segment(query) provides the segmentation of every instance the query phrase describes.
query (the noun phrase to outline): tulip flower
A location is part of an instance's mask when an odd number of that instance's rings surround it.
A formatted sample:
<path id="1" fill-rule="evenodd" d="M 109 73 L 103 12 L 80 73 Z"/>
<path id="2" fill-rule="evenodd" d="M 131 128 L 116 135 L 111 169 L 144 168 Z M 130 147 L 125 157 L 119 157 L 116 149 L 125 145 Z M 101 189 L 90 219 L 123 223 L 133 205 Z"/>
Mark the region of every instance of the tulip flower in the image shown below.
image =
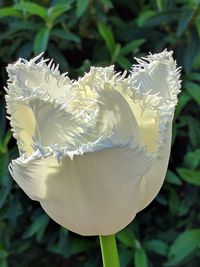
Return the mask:
<path id="1" fill-rule="evenodd" d="M 169 159 L 172 133 L 172 122 L 178 94 L 180 90 L 180 75 L 172 56 L 172 52 L 165 51 L 158 54 L 150 54 L 146 58 L 136 59 L 138 64 L 134 65 L 129 74 L 114 72 L 114 66 L 106 67 L 91 67 L 90 71 L 77 80 L 73 81 L 68 78 L 67 74 L 60 74 L 58 67 L 39 56 L 29 61 L 21 59 L 7 67 L 9 76 L 6 99 L 8 112 L 13 133 L 19 149 L 19 158 L 13 160 L 9 166 L 10 174 L 27 195 L 33 200 L 39 201 L 42 207 L 51 218 L 64 227 L 81 235 L 98 235 L 105 236 L 114 234 L 122 229 L 132 221 L 137 213 L 146 207 L 155 197 L 159 191 L 164 180 Z"/>

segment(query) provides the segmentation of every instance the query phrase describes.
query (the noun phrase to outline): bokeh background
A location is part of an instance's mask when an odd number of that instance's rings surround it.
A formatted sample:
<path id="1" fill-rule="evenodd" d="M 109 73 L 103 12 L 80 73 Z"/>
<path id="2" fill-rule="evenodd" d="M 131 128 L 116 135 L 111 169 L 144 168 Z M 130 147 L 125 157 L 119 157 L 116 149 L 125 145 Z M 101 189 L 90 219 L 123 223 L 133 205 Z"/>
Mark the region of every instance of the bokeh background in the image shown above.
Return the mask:
<path id="1" fill-rule="evenodd" d="M 18 154 L 15 141 L 11 136 L 10 127 L 5 115 L 4 88 L 7 77 L 5 68 L 8 63 L 16 61 L 20 57 L 29 58 L 45 50 L 45 57 L 54 58 L 55 62 L 59 63 L 62 72 L 68 71 L 70 78 L 76 78 L 89 70 L 91 65 L 104 66 L 115 64 L 117 70 L 129 69 L 134 62 L 134 57 L 143 56 L 149 52 L 153 53 L 160 52 L 165 48 L 173 50 L 178 66 L 182 66 L 182 89 L 175 115 L 173 131 L 173 144 L 169 167 L 164 185 L 155 200 L 125 229 L 117 235 L 121 263 L 122 267 L 168 267 L 175 266 L 200 267 L 200 148 L 200 8 L 200 0 L 159 0 L 155 1 L 135 0 L 104 0 L 28 1 L 19 0 L 11 1 L 0 1 L 0 267 L 78 267 L 101 267 L 101 258 L 98 237 L 81 237 L 62 228 L 50 219 L 41 209 L 39 203 L 30 200 L 10 177 L 8 171 L 7 166 L 12 158 L 16 158 Z"/>

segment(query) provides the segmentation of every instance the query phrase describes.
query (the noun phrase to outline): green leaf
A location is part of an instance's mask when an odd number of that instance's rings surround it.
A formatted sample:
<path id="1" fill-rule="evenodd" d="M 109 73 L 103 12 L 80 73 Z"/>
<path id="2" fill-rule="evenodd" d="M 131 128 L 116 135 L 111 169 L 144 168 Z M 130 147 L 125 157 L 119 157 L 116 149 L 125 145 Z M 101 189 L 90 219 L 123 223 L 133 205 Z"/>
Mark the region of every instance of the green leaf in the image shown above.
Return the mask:
<path id="1" fill-rule="evenodd" d="M 2 249 L 0 249 L 0 259 L 2 259 L 7 258 L 9 254 L 8 253 L 6 250 Z"/>
<path id="2" fill-rule="evenodd" d="M 2 185 L 6 186 L 6 185 L 8 182 L 9 176 L 8 171 L 9 157 L 8 153 L 0 153 L 0 167 L 1 165 L 0 170 L 0 181 Z"/>
<path id="3" fill-rule="evenodd" d="M 51 7 L 47 10 L 47 22 L 53 23 L 55 19 L 71 8 L 70 4 L 66 3 L 67 4 L 57 4 Z"/>
<path id="4" fill-rule="evenodd" d="M 0 147 L 3 142 L 2 141 L 5 133 L 6 127 L 6 115 L 5 106 L 5 102 L 3 98 L 1 96 L 0 99 L 0 108 L 1 106 L 0 111 Z M 1 147 L 0 149 L 1 151 Z"/>
<path id="5" fill-rule="evenodd" d="M 47 12 L 45 8 L 35 3 L 29 2 L 22 2 L 24 3 L 19 3 L 14 5 L 14 7 L 17 11 L 18 10 L 30 13 L 31 14 L 36 15 L 44 19 L 45 20 L 46 20 L 47 14 Z"/>
<path id="6" fill-rule="evenodd" d="M 4 150 L 7 151 L 7 146 L 11 139 L 12 135 L 11 131 L 9 129 L 6 133 L 6 134 L 3 140 L 3 144 L 6 149 Z"/>
<path id="7" fill-rule="evenodd" d="M 147 27 L 151 27 L 160 26 L 164 23 L 168 23 L 172 21 L 177 17 L 177 13 L 172 11 L 168 11 L 170 12 L 160 13 L 158 13 L 154 16 L 151 18 L 147 20 L 146 19 L 145 26 Z"/>
<path id="8" fill-rule="evenodd" d="M 183 168 L 178 168 L 177 171 L 181 178 L 185 181 L 191 184 L 200 186 L 200 172 L 198 171 L 191 170 Z"/>
<path id="9" fill-rule="evenodd" d="M 190 152 L 189 152 L 185 155 L 184 160 L 185 163 L 189 168 L 194 170 L 195 169 L 200 165 L 200 149 L 197 149 L 197 150 Z"/>
<path id="10" fill-rule="evenodd" d="M 175 215 L 178 212 L 180 204 L 180 200 L 178 195 L 176 191 L 172 188 L 171 188 L 169 196 L 169 202 L 168 200 L 169 205 L 169 209 L 171 214 Z"/>
<path id="11" fill-rule="evenodd" d="M 78 43 L 82 42 L 81 41 L 81 38 L 80 40 L 79 36 L 76 35 L 68 31 L 67 31 L 60 29 L 53 29 L 51 33 L 52 38 L 53 37 L 57 37 L 63 39 L 67 41 L 72 41 Z"/>
<path id="12" fill-rule="evenodd" d="M 139 27 L 143 27 L 148 19 L 149 19 L 155 16 L 156 14 L 156 12 L 152 10 L 149 10 L 149 9 L 143 12 L 143 13 L 139 15 L 139 18 L 137 19 L 137 23 Z"/>
<path id="13" fill-rule="evenodd" d="M 48 28 L 42 28 L 37 34 L 35 38 L 34 43 L 33 49 L 35 54 L 38 54 L 42 52 L 46 51 L 48 43 L 50 31 Z"/>
<path id="14" fill-rule="evenodd" d="M 19 49 L 17 52 L 17 57 L 20 58 L 18 57 L 25 58 L 29 58 L 31 56 L 33 49 L 33 42 L 31 41 L 24 43 Z"/>
<path id="15" fill-rule="evenodd" d="M 177 107 L 176 108 L 175 113 L 175 117 L 178 117 L 179 116 L 181 112 L 190 100 L 191 98 L 192 97 L 185 92 L 182 92 L 179 98 Z"/>
<path id="16" fill-rule="evenodd" d="M 157 239 L 151 239 L 153 240 L 149 240 L 144 243 L 144 246 L 146 250 L 151 251 L 163 256 L 166 256 L 168 251 L 168 245 L 161 240 Z"/>
<path id="17" fill-rule="evenodd" d="M 190 116 L 188 119 L 189 129 L 189 136 L 191 144 L 196 148 L 200 148 L 200 121 L 195 118 Z"/>
<path id="18" fill-rule="evenodd" d="M 0 259 L 0 267 L 8 267 L 7 259 L 5 257 L 4 259 Z"/>
<path id="19" fill-rule="evenodd" d="M 122 56 L 119 56 L 116 61 L 122 68 L 129 70 L 130 69 L 132 64 L 131 63 L 128 59 Z"/>
<path id="20" fill-rule="evenodd" d="M 23 238 L 27 238 L 31 237 L 36 234 L 39 233 L 41 233 L 41 229 L 42 230 L 42 234 L 43 233 L 47 226 L 49 221 L 49 217 L 45 214 L 40 214 L 42 215 L 38 216 L 25 232 L 23 236 Z"/>
<path id="21" fill-rule="evenodd" d="M 54 58 L 54 61 L 59 64 L 60 69 L 64 72 L 67 72 L 69 70 L 69 66 L 67 61 L 66 58 L 56 46 L 52 44 L 51 43 L 48 47 L 48 53 L 51 58 Z"/>
<path id="22" fill-rule="evenodd" d="M 169 183 L 177 185 L 181 185 L 182 183 L 178 176 L 173 173 L 172 171 L 168 170 L 166 176 L 166 181 Z"/>
<path id="23" fill-rule="evenodd" d="M 146 39 L 136 39 L 138 40 L 134 40 L 128 43 L 123 47 L 121 48 L 120 55 L 124 55 L 123 56 L 128 54 L 132 52 L 133 52 L 133 50 L 139 47 L 144 43 L 145 43 Z"/>
<path id="24" fill-rule="evenodd" d="M 9 194 L 11 190 L 11 184 L 10 180 L 7 179 L 7 183 L 5 185 L 4 183 L 2 187 L 1 185 L 0 196 L 0 210 L 4 205 L 4 204 L 6 201 Z M 8 175 L 7 177 L 9 178 Z"/>
<path id="25" fill-rule="evenodd" d="M 39 30 L 41 28 L 41 24 L 40 23 L 36 23 L 32 21 L 26 21 L 26 23 L 23 22 L 25 21 L 21 21 L 17 20 L 19 21 L 12 22 L 10 26 L 11 26 L 12 30 L 16 30 L 15 29 L 19 31 L 26 30 L 32 32 L 30 31 L 34 31 L 34 32 Z"/>
<path id="26" fill-rule="evenodd" d="M 75 254 L 87 251 L 87 250 L 91 250 L 93 247 L 92 243 L 85 239 L 76 239 L 78 240 L 73 239 L 72 242 L 70 252 L 71 254 Z"/>
<path id="27" fill-rule="evenodd" d="M 120 247 L 120 267 L 125 267 L 130 266 L 130 264 L 132 261 L 133 257 L 133 253 L 132 249 L 127 249 L 127 248 L 123 246 L 124 247 Z M 92 267 L 94 267 L 93 265 Z"/>
<path id="28" fill-rule="evenodd" d="M 86 10 L 89 4 L 89 0 L 83 0 L 85 1 L 81 0 L 77 0 L 76 17 L 77 16 L 78 18 L 81 17 Z"/>
<path id="29" fill-rule="evenodd" d="M 16 10 L 12 7 L 3 7 L 5 8 L 1 8 L 0 11 L 0 17 L 5 17 L 9 16 L 14 17 L 20 17 L 21 15 L 21 13 Z"/>
<path id="30" fill-rule="evenodd" d="M 139 243 L 135 238 L 134 234 L 133 233 L 129 228 L 126 228 L 122 230 L 123 231 L 118 232 L 116 236 L 119 241 L 127 247 L 136 248 L 140 247 Z"/>
<path id="31" fill-rule="evenodd" d="M 181 17 L 180 17 L 178 25 L 176 35 L 177 33 L 177 37 L 180 37 L 187 27 L 193 16 L 193 11 L 186 9 L 188 10 L 184 10 L 181 14 Z"/>
<path id="32" fill-rule="evenodd" d="M 194 81 L 192 80 L 196 81 L 199 81 L 200 83 L 200 73 L 196 72 L 193 72 L 189 73 L 187 76 L 186 74 L 186 79 L 189 80 Z"/>
<path id="33" fill-rule="evenodd" d="M 105 42 L 107 47 L 109 51 L 111 56 L 112 56 L 113 52 L 114 51 L 115 51 L 116 44 L 115 41 L 113 34 L 109 28 L 102 22 L 99 22 L 98 25 L 98 29 L 101 36 Z"/>
<path id="34" fill-rule="evenodd" d="M 105 23 L 100 22 L 98 24 L 98 29 L 101 36 L 104 40 L 109 51 L 112 58 L 112 56 L 115 50 L 116 45 L 112 31 L 104 24 Z"/>
<path id="35" fill-rule="evenodd" d="M 146 254 L 143 248 L 141 248 L 136 250 L 135 249 L 134 256 L 134 263 L 135 267 L 148 267 L 148 262 Z"/>
<path id="36" fill-rule="evenodd" d="M 177 264 L 179 264 L 190 255 L 196 251 L 200 244 L 200 229 L 192 229 L 180 234 L 178 237 L 170 247 L 169 251 L 168 260 L 169 260 L 166 266 L 177 266 Z"/>
<path id="37" fill-rule="evenodd" d="M 183 51 L 184 63 L 183 61 L 184 70 L 188 73 L 192 70 L 194 61 L 197 56 L 199 52 L 200 41 L 198 31 L 195 26 L 192 26 L 190 29 L 189 33 L 190 35 L 189 41 L 187 45 L 187 47 L 185 51 Z"/>
<path id="38" fill-rule="evenodd" d="M 115 49 L 112 55 L 111 61 L 114 63 L 115 63 L 120 53 L 121 47 L 121 45 L 120 44 L 116 44 Z"/>
<path id="39" fill-rule="evenodd" d="M 196 83 L 188 81 L 186 82 L 185 82 L 184 86 L 189 94 L 190 94 L 192 98 L 196 101 L 199 106 L 200 104 L 200 86 Z"/>

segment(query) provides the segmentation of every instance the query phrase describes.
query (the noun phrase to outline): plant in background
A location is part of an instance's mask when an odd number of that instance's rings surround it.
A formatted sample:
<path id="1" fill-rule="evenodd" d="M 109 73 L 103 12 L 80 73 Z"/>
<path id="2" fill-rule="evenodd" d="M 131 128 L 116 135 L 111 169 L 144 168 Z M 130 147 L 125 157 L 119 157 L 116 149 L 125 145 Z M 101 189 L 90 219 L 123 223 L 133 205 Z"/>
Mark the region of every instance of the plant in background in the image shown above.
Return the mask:
<path id="1" fill-rule="evenodd" d="M 159 54 L 150 55 L 146 58 L 138 59 L 139 64 L 134 66 L 130 75 L 116 73 L 113 66 L 104 68 L 92 68 L 84 77 L 73 82 L 64 74 L 60 74 L 58 67 L 39 56 L 29 61 L 22 59 L 13 64 L 9 64 L 7 69 L 9 76 L 6 100 L 8 113 L 10 117 L 13 134 L 17 141 L 20 157 L 12 161 L 9 169 L 12 176 L 19 185 L 31 199 L 39 201 L 44 210 L 58 223 L 68 229 L 81 235 L 99 235 L 104 257 L 104 265 L 112 267 L 119 266 L 113 235 L 118 232 L 130 223 L 138 212 L 145 208 L 157 194 L 164 180 L 169 158 L 171 143 L 173 115 L 180 87 L 179 72 L 172 57 L 172 52 L 165 51 Z"/>

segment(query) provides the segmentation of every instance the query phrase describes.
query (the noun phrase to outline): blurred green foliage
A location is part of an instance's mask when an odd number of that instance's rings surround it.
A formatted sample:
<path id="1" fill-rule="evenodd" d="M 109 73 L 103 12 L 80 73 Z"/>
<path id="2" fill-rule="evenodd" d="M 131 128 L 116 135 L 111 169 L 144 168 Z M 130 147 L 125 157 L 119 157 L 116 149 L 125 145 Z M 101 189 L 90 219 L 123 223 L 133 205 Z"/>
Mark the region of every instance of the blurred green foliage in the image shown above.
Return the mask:
<path id="1" fill-rule="evenodd" d="M 0 96 L 0 267 L 40 267 L 47 266 L 68 267 L 72 266 L 95 267 L 101 266 L 101 257 L 99 249 L 98 239 L 94 237 L 82 237 L 74 234 L 60 227 L 55 223 L 43 212 L 38 203 L 30 200 L 9 176 L 7 166 L 11 159 L 17 157 L 17 151 L 15 142 L 11 137 L 10 128 L 5 116 L 4 92 L 3 87 L 6 83 L 6 65 L 20 57 L 28 58 L 45 50 L 45 56 L 52 58 L 60 65 L 61 71 L 69 71 L 70 78 L 75 78 L 87 71 L 91 65 L 105 66 L 111 64 L 115 64 L 118 70 L 129 69 L 133 62 L 134 56 L 142 56 L 148 52 L 159 52 L 166 48 L 173 51 L 179 66 L 182 66 L 182 90 L 175 116 L 173 132 L 173 144 L 168 173 L 163 188 L 152 204 L 141 213 L 137 217 L 127 228 L 119 233 L 117 237 L 122 267 L 168 267 L 175 266 L 200 267 L 200 215 L 199 211 L 200 187 L 200 49 L 200 0 L 161 0 L 153 1 L 138 0 L 134 1 L 126 0 L 69 0 L 61 1 L 57 0 L 27 1 L 20 0 L 6 1 L 0 0 L 0 78 L 1 87 Z"/>

